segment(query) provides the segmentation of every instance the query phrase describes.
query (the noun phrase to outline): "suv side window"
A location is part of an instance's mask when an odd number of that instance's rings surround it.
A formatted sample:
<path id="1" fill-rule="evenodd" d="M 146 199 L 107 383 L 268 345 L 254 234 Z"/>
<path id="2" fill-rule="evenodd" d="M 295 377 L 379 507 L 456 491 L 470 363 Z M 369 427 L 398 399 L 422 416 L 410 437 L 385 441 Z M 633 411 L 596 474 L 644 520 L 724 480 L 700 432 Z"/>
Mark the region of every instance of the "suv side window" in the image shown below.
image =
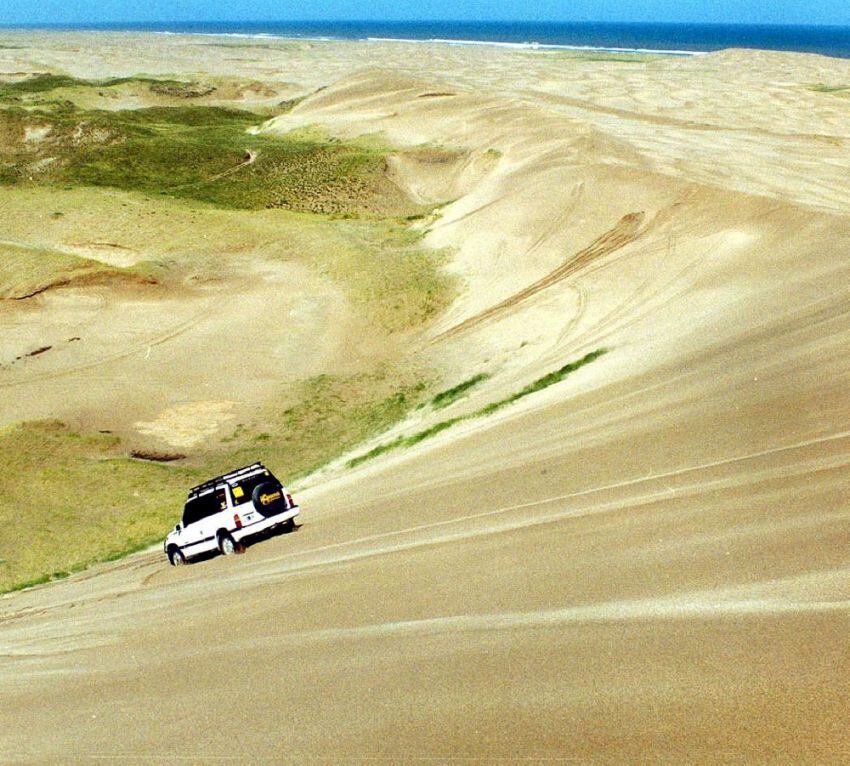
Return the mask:
<path id="1" fill-rule="evenodd" d="M 219 512 L 220 508 L 215 492 L 211 491 L 188 501 L 184 507 L 183 520 L 183 526 L 185 527 L 202 519 Z"/>

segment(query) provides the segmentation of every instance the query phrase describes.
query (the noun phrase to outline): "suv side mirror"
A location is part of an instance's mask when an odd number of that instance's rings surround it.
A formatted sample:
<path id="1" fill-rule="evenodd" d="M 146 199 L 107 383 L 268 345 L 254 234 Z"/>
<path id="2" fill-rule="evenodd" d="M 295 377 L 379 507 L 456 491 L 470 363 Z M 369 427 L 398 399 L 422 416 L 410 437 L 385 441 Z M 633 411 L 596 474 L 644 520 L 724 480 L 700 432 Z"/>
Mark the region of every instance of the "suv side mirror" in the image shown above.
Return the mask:
<path id="1" fill-rule="evenodd" d="M 175 527 L 175 531 L 179 533 L 181 531 L 182 527 L 182 526 L 179 522 Z"/>

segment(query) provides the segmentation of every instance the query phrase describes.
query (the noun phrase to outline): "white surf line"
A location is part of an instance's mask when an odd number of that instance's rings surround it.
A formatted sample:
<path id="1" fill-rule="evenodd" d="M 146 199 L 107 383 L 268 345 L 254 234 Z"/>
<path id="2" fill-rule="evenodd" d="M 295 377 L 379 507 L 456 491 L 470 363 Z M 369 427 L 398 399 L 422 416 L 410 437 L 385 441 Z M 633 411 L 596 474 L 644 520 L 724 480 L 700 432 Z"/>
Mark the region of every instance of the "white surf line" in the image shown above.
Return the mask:
<path id="1" fill-rule="evenodd" d="M 649 54 L 676 56 L 699 56 L 706 55 L 711 51 L 699 50 L 636 48 L 561 44 L 555 43 L 541 43 L 534 41 L 517 42 L 513 41 L 440 38 L 400 38 L 378 36 L 352 37 L 325 35 L 308 35 L 269 33 L 201 32 L 155 30 L 150 34 L 169 36 L 177 36 L 250 39 L 263 41 L 276 40 L 291 42 L 360 42 L 437 44 L 459 46 L 488 46 L 500 48 L 528 50 L 561 50 L 606 53 Z"/>
<path id="2" fill-rule="evenodd" d="M 498 508 L 454 518 L 387 532 L 370 535 L 343 542 L 329 544 L 297 553 L 287 554 L 278 561 L 358 544 L 380 540 L 399 535 L 429 530 L 458 523 L 540 506 L 556 502 L 588 496 L 594 494 L 674 477 L 694 472 L 736 463 L 850 437 L 850 430 L 827 436 L 729 458 L 709 462 L 672 471 L 654 474 L 588 489 Z M 669 496 L 669 489 L 656 494 Z"/>
<path id="3" fill-rule="evenodd" d="M 706 55 L 709 51 L 666 49 L 636 48 L 541 43 L 533 41 L 521 42 L 490 40 L 473 40 L 446 38 L 403 38 L 381 37 L 366 37 L 366 42 L 396 43 L 436 44 L 458 46 L 482 46 L 521 50 L 549 50 L 556 51 L 561 50 L 596 53 L 647 54 L 678 56 L 697 56 Z"/>

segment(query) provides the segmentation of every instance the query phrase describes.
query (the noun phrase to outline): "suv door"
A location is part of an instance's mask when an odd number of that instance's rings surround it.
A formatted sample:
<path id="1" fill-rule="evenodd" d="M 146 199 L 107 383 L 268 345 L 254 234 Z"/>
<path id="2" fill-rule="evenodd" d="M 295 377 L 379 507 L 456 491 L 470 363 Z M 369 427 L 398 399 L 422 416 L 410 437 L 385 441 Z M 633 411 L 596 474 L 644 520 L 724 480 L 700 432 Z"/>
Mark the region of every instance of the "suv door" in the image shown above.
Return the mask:
<path id="1" fill-rule="evenodd" d="M 215 549 L 217 543 L 215 538 L 216 526 L 214 516 L 221 511 L 220 503 L 215 490 L 211 489 L 206 492 L 188 500 L 184 509 L 183 518 L 184 536 L 185 542 L 183 550 L 187 556 L 192 556 Z"/>

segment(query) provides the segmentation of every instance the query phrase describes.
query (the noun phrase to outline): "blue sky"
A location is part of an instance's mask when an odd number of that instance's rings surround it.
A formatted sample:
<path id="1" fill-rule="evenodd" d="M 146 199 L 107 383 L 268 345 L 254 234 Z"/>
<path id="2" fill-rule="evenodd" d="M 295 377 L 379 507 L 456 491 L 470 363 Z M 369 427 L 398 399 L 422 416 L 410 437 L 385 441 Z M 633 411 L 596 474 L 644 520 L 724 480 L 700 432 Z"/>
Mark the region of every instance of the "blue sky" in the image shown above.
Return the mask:
<path id="1" fill-rule="evenodd" d="M 412 3 L 383 0 L 173 0 L 0 0 L 0 24 L 72 23 L 83 22 L 237 20 L 277 21 L 298 20 L 409 20 L 418 19 L 487 20 L 640 21 L 823 24 L 850 25 L 850 0 L 544 0 L 511 2 L 488 0 L 422 0 Z"/>

